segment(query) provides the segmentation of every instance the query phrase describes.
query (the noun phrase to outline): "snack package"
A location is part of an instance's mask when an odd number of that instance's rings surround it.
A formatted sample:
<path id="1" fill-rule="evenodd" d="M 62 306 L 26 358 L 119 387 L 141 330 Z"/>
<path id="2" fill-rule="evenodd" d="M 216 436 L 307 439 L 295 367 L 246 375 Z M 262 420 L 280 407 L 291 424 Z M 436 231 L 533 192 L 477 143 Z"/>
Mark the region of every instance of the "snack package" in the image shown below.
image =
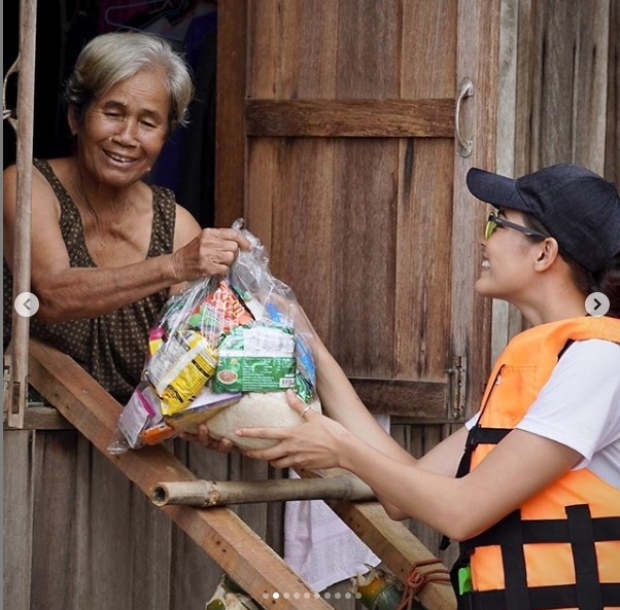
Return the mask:
<path id="1" fill-rule="evenodd" d="M 210 277 L 193 283 L 169 299 L 148 336 L 148 350 L 141 380 L 119 418 L 117 432 L 107 450 L 116 454 L 148 444 L 156 444 L 183 432 L 196 433 L 199 425 L 238 405 L 228 416 L 216 419 L 217 436 L 229 438 L 235 442 L 241 441 L 230 428 L 247 422 L 256 425 L 300 424 L 302 419 L 285 403 L 284 390 L 292 389 L 313 408 L 321 409 L 315 394 L 315 373 L 312 345 L 314 333 L 291 289 L 271 275 L 265 250 L 258 239 L 242 227 L 243 220 L 238 220 L 232 227 L 242 231 L 252 245 L 251 251 L 240 251 L 227 277 Z M 283 410 L 290 411 L 283 419 Z"/>
<path id="2" fill-rule="evenodd" d="M 206 602 L 205 610 L 260 610 L 259 605 L 254 602 L 245 591 L 227 575 L 224 575 L 218 584 L 215 591 L 210 599 Z"/>
<path id="3" fill-rule="evenodd" d="M 213 382 L 214 392 L 231 391 L 239 391 L 243 392 L 258 391 L 286 390 L 295 386 L 296 367 L 295 362 L 295 342 L 293 328 L 258 321 L 254 324 L 235 328 L 223 338 L 220 344 L 216 373 Z"/>

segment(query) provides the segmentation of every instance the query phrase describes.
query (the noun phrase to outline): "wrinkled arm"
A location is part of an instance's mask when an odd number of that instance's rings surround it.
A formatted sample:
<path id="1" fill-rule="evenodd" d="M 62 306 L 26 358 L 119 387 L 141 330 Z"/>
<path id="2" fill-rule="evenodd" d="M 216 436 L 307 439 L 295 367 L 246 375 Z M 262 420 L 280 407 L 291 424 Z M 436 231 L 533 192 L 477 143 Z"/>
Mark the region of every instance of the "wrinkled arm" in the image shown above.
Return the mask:
<path id="1" fill-rule="evenodd" d="M 235 257 L 239 247 L 249 247 L 247 241 L 237 232 L 230 229 L 202 230 L 190 214 L 178 206 L 174 242 L 175 252 L 124 266 L 111 268 L 72 268 L 59 226 L 60 207 L 51 187 L 36 170 L 32 182 L 32 222 L 31 285 L 40 302 L 39 318 L 48 322 L 62 322 L 70 319 L 94 317 L 105 314 L 164 289 L 213 274 L 225 273 Z M 15 166 L 5 169 L 3 190 L 4 198 L 4 255 L 9 268 L 13 268 L 13 236 L 16 214 L 16 175 Z"/>

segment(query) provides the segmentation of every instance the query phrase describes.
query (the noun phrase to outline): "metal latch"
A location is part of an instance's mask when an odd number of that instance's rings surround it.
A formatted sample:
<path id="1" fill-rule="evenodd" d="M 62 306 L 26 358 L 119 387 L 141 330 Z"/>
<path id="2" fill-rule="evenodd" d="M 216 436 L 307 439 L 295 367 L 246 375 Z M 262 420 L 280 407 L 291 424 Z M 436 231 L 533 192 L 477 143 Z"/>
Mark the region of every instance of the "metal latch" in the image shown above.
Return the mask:
<path id="1" fill-rule="evenodd" d="M 446 371 L 449 377 L 449 417 L 452 419 L 462 419 L 465 413 L 467 392 L 467 356 L 453 356 L 452 361 L 452 365 Z"/>

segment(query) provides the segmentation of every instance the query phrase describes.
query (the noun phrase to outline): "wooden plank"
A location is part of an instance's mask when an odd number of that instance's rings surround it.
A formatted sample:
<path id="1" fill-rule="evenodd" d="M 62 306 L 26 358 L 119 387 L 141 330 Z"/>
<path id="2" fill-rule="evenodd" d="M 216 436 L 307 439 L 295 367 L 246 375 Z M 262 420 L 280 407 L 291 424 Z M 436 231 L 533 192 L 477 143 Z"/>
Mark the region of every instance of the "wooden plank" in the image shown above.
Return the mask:
<path id="1" fill-rule="evenodd" d="M 337 98 L 342 99 L 393 99 L 399 97 L 400 83 L 398 67 L 401 61 L 415 61 L 415 58 L 402 56 L 402 31 L 407 24 L 403 22 L 402 0 L 339 0 L 339 4 L 337 69 Z"/>
<path id="2" fill-rule="evenodd" d="M 613 4 L 606 0 L 584 0 L 574 5 L 557 0 L 530 0 L 520 4 L 519 22 L 517 112 L 517 151 L 515 159 L 515 175 L 520 175 L 547 165 L 560 162 L 574 162 L 582 164 L 600 173 L 606 170 L 606 150 L 599 143 L 605 140 L 609 99 L 608 87 L 611 83 L 608 63 L 613 59 L 613 29 L 610 25 Z"/>
<path id="3" fill-rule="evenodd" d="M 536 51 L 536 42 L 540 36 L 539 32 L 544 26 L 541 15 L 535 13 L 531 0 L 519 0 L 517 7 L 518 13 L 516 20 L 517 24 L 517 71 L 515 87 L 515 110 L 514 175 L 518 176 L 528 172 L 532 166 L 532 156 L 533 152 L 532 141 L 538 132 L 539 124 L 539 117 L 534 113 L 538 111 L 533 103 L 540 94 L 537 85 L 536 75 L 539 71 L 540 58 Z M 539 7 L 539 3 L 535 2 L 535 7 Z"/>
<path id="4" fill-rule="evenodd" d="M 602 175 L 605 170 L 605 147 L 600 144 L 605 141 L 607 118 L 606 114 L 610 39 L 610 0 L 582 0 L 579 4 L 578 38 L 576 64 L 576 77 L 575 84 L 572 134 L 573 142 L 573 157 L 575 161 Z M 562 5 L 562 10 L 566 10 L 566 5 Z"/>
<path id="5" fill-rule="evenodd" d="M 132 591 L 132 608 L 144 607 L 148 609 L 190 607 L 201 607 L 213 592 L 216 584 L 202 574 L 190 584 L 194 595 L 190 598 L 191 606 L 182 606 L 177 589 L 173 586 L 172 579 L 174 565 L 172 561 L 174 535 L 178 530 L 165 514 L 155 509 L 139 488 L 130 484 L 130 494 L 124 514 L 126 519 L 130 522 L 130 548 L 132 563 L 132 572 L 129 586 Z M 83 444 L 88 444 L 94 461 L 108 472 L 113 470 L 115 485 L 122 485 L 119 480 L 127 481 L 99 451 L 95 450 L 86 439 L 82 438 Z M 110 552 L 109 527 L 101 525 L 99 529 L 100 536 L 99 545 L 104 540 L 108 540 L 108 548 L 104 549 L 108 557 L 115 557 Z M 107 517 L 103 501 L 98 512 L 92 516 L 104 524 Z M 190 559 L 186 556 L 180 558 L 184 563 L 184 573 L 188 574 L 187 563 Z M 99 494 L 107 493 L 113 502 L 114 496 L 106 489 L 101 489 Z M 91 579 L 97 579 L 97 568 L 92 568 Z M 114 507 L 116 511 L 120 511 L 121 507 Z M 108 610 L 108 605 L 100 610 Z M 200 554 L 208 558 L 205 553 Z"/>
<path id="6" fill-rule="evenodd" d="M 422 393 L 429 390 L 427 382 L 446 381 L 446 365 L 450 347 L 449 340 L 451 260 L 450 242 L 452 231 L 452 182 L 454 147 L 453 140 L 443 139 L 411 139 L 400 141 L 398 207 L 396 223 L 395 282 L 395 333 L 394 342 L 396 354 L 394 376 L 399 379 L 420 379 Z M 436 400 L 426 404 L 426 396 L 414 403 L 408 403 L 410 415 L 424 414 L 429 417 L 445 417 L 447 413 L 447 400 L 437 390 Z M 428 256 L 430 244 L 433 256 Z"/>
<path id="7" fill-rule="evenodd" d="M 329 254 L 332 261 L 330 314 L 330 335 L 326 343 L 348 376 L 355 378 L 392 378 L 396 369 L 394 345 L 398 331 L 395 327 L 396 206 L 397 188 L 396 172 L 399 141 L 391 139 L 372 140 L 366 138 L 357 140 L 339 140 L 335 154 L 333 187 L 334 195 L 332 242 Z"/>
<path id="8" fill-rule="evenodd" d="M 465 417 L 477 410 L 490 365 L 490 318 L 491 300 L 476 295 L 474 287 L 481 263 L 480 235 L 486 213 L 485 207 L 472 196 L 466 185 L 466 174 L 472 166 L 493 171 L 495 164 L 497 125 L 497 87 L 498 71 L 500 0 L 471 0 L 458 3 L 457 64 L 456 86 L 465 78 L 471 78 L 475 87 L 474 96 L 465 100 L 462 109 L 463 132 L 474 136 L 474 144 L 471 156 L 463 157 L 455 153 L 453 189 L 453 225 L 451 251 L 451 316 L 450 331 L 451 357 L 466 356 L 470 364 L 466 377 L 467 383 Z"/>
<path id="9" fill-rule="evenodd" d="M 71 441 L 75 434 L 71 431 L 53 433 L 43 432 L 33 434 L 33 458 L 30 471 L 33 485 L 33 555 L 31 568 L 32 572 L 32 608 L 44 607 L 54 610 L 77 607 L 75 603 L 84 589 L 88 587 L 86 578 L 71 571 L 67 572 L 67 567 L 71 565 L 75 552 L 79 557 L 86 544 L 87 537 L 81 529 L 83 523 L 76 519 L 81 504 L 76 496 L 76 474 L 75 445 Z M 120 593 L 123 584 L 111 592 L 112 603 L 127 601 Z M 58 588 L 57 583 L 64 580 L 66 586 Z M 67 506 L 67 498 L 75 498 L 74 502 Z M 118 557 L 119 566 L 125 557 Z M 123 555 L 123 549 L 119 549 L 119 555 Z"/>
<path id="10" fill-rule="evenodd" d="M 330 277 L 334 273 L 331 246 L 333 239 L 332 213 L 335 205 L 333 187 L 334 167 L 332 161 L 334 157 L 334 144 L 321 139 L 307 139 L 287 140 L 271 139 L 277 161 L 278 174 L 273 183 L 273 214 L 271 219 L 273 235 L 271 254 L 272 268 L 274 275 L 293 288 L 298 300 L 311 320 L 320 337 L 328 337 L 330 320 L 328 313 L 331 294 Z"/>
<path id="11" fill-rule="evenodd" d="M 292 286 L 300 302 L 311 317 L 319 334 L 326 337 L 328 318 L 324 313 L 329 299 L 329 284 L 324 280 L 330 275 L 331 265 L 329 249 L 332 238 L 331 220 L 333 201 L 334 142 L 319 138 L 303 139 L 254 137 L 249 140 L 248 189 L 249 198 L 248 219 L 270 254 L 273 274 Z M 311 0 L 279 2 L 251 2 L 257 9 L 251 13 L 250 61 L 252 68 L 248 76 L 248 92 L 251 99 L 333 98 L 335 93 L 335 62 L 337 41 L 338 3 Z"/>
<path id="12" fill-rule="evenodd" d="M 277 24 L 279 12 L 276 6 L 276 0 L 248 0 L 248 59 L 246 80 L 248 98 L 267 97 L 274 94 L 274 84 L 279 54 L 275 51 L 278 43 Z M 247 141 L 246 174 L 246 192 L 250 204 L 246 206 L 245 215 L 248 229 L 261 240 L 262 244 L 271 252 L 274 183 L 280 178 L 275 165 L 275 148 L 273 140 L 255 138 Z"/>
<path id="13" fill-rule="evenodd" d="M 379 502 L 349 502 L 327 501 L 327 503 L 382 561 L 389 570 L 403 583 L 407 581 L 413 565 L 429 560 L 437 559 L 435 568 L 445 567 L 407 528 L 403 523 L 392 520 L 387 514 Z M 457 604 L 451 585 L 447 583 L 429 582 L 417 597 L 432 610 L 454 610 Z M 298 474 L 304 478 L 313 478 L 320 477 L 329 478 L 341 476 L 348 471 L 336 468 L 313 472 L 299 470 Z"/>
<path id="14" fill-rule="evenodd" d="M 538 154 L 532 157 L 532 166 L 529 171 L 558 162 L 569 162 L 574 159 L 576 111 L 579 103 L 577 89 L 579 81 L 578 65 L 579 61 L 578 51 L 580 44 L 579 28 L 580 2 L 574 8 L 559 0 L 539 1 L 543 15 L 540 32 L 541 37 L 536 42 L 541 45 L 538 51 L 541 63 L 536 66 L 536 92 L 533 116 L 540 121 L 537 127 L 537 135 L 539 139 L 535 144 Z M 587 124 L 587 117 L 580 117 Z"/>
<path id="15" fill-rule="evenodd" d="M 31 290 L 30 270 L 31 266 L 31 213 L 32 173 L 36 39 L 31 33 L 36 31 L 37 4 L 36 0 L 21 0 L 19 18 L 20 29 L 19 42 L 19 81 L 17 103 L 18 120 L 16 162 L 16 171 L 17 181 L 15 221 L 13 240 L 14 247 L 12 264 L 13 282 L 13 298 Z M 27 401 L 28 383 L 28 359 L 29 317 L 20 316 L 13 308 L 12 317 L 12 339 L 10 347 L 10 381 L 8 389 L 8 422 L 13 427 L 22 428 Z"/>
<path id="16" fill-rule="evenodd" d="M 68 356 L 49 346 L 34 340 L 30 343 L 31 384 L 44 396 L 133 482 L 147 495 L 157 482 L 164 479 L 171 481 L 195 481 L 195 476 L 161 445 L 117 455 L 110 455 L 107 448 L 114 434 L 121 407 L 114 399 Z M 292 610 L 302 607 L 297 600 L 277 594 L 282 591 L 310 596 L 302 604 L 309 610 L 329 608 L 282 560 L 265 542 L 228 508 L 201 510 L 183 506 L 160 508 L 250 594 L 262 607 Z"/>
<path id="17" fill-rule="evenodd" d="M 147 497 L 134 485 L 99 451 L 80 435 L 78 439 L 78 474 L 75 485 L 79 510 L 76 515 L 79 525 L 75 527 L 75 540 L 81 548 L 80 572 L 75 575 L 75 588 L 82 587 L 81 604 L 74 604 L 73 609 L 88 607 L 94 610 L 107 610 L 110 606 L 118 608 L 152 608 L 157 610 L 176 606 L 176 600 L 172 601 L 170 554 L 172 524 L 166 516 L 152 506 Z M 89 595 L 97 599 L 104 596 L 104 602 L 89 602 Z M 106 583 L 116 583 L 112 587 Z"/>
<path id="18" fill-rule="evenodd" d="M 362 401 L 373 413 L 380 414 L 436 418 L 447 417 L 448 411 L 448 384 L 444 382 L 416 382 L 386 379 L 350 378 L 351 382 Z"/>
<path id="19" fill-rule="evenodd" d="M 407 450 L 415 457 L 419 458 L 426 454 L 438 444 L 447 436 L 442 429 L 449 426 L 435 425 L 423 425 L 418 428 L 417 433 L 410 436 L 411 443 Z M 439 531 L 420 522 L 413 519 L 409 519 L 408 527 L 424 546 L 441 557 L 446 565 L 450 566 L 452 562 L 448 561 L 444 553 L 440 553 L 439 549 L 443 536 Z M 453 546 L 458 548 L 458 544 Z"/>
<path id="20" fill-rule="evenodd" d="M 451 137 L 454 132 L 454 98 L 426 100 L 403 100 L 399 99 L 381 100 L 247 100 L 246 105 L 247 136 L 261 136 L 284 137 L 292 136 L 345 137 Z"/>
<path id="21" fill-rule="evenodd" d="M 216 134 L 215 153 L 216 157 L 215 180 L 215 211 L 214 220 L 215 226 L 230 226 L 234 220 L 242 216 L 244 212 L 245 182 L 245 160 L 246 140 L 244 114 L 244 102 L 246 91 L 247 7 L 245 1 L 233 0 L 219 0 L 218 6 L 217 60 L 216 81 Z"/>
<path id="22" fill-rule="evenodd" d="M 91 610 L 106 610 L 111 606 L 121 608 L 148 608 L 159 610 L 171 607 L 169 584 L 170 530 L 172 525 L 165 515 L 155 509 L 141 492 L 78 432 L 72 431 L 37 432 L 34 437 L 33 482 L 34 492 L 32 586 L 32 608 L 46 607 L 50 610 L 67 610 L 87 607 Z"/>
<path id="23" fill-rule="evenodd" d="M 610 39 L 609 46 L 608 71 L 607 77 L 608 81 L 607 116 L 606 146 L 605 157 L 605 177 L 620 186 L 620 3 L 616 0 L 611 3 L 609 22 L 609 35 Z"/>
<path id="24" fill-rule="evenodd" d="M 357 378 L 393 378 L 396 367 L 394 343 L 396 338 L 395 313 L 396 220 L 397 212 L 399 140 L 392 138 L 358 138 L 335 140 L 332 187 L 334 194 L 332 221 L 332 241 L 329 253 L 332 263 L 329 312 L 331 330 L 326 343 L 349 376 Z M 400 70 L 403 21 L 400 3 L 389 0 L 360 0 L 355 2 L 339 1 L 339 16 L 337 33 L 336 78 L 335 98 L 342 100 L 397 100 L 400 96 Z"/>
<path id="25" fill-rule="evenodd" d="M 454 129 L 443 138 L 401 140 L 398 163 L 399 182 L 396 225 L 395 346 L 396 354 L 394 375 L 398 379 L 420 379 L 422 393 L 428 390 L 428 382 L 447 382 L 446 367 L 449 352 L 450 303 L 452 211 L 454 159 Z M 456 60 L 457 3 L 453 0 L 436 0 L 432 2 L 402 2 L 403 19 L 401 56 L 399 68 L 400 97 L 404 99 L 454 99 Z M 433 403 L 421 396 L 408 404 L 408 416 L 434 419 L 447 417 L 448 400 L 438 388 Z M 449 123 L 454 127 L 454 113 Z"/>
<path id="26" fill-rule="evenodd" d="M 401 1 L 402 11 L 402 47 L 399 65 L 394 67 L 399 69 L 400 91 L 399 97 L 406 99 L 447 98 L 455 99 L 454 95 L 456 63 L 457 9 L 458 2 L 454 0 L 433 0 L 433 2 L 415 2 Z M 453 138 L 453 133 L 448 137 Z"/>
<path id="27" fill-rule="evenodd" d="M 269 94 L 261 94 L 258 90 L 252 97 L 260 99 L 333 99 L 335 95 L 339 40 L 338 29 L 341 18 L 341 2 L 320 0 L 277 0 L 277 9 L 274 15 L 276 21 L 277 47 L 273 60 L 277 68 L 272 90 Z M 262 61 L 259 55 L 255 61 Z"/>
<path id="28" fill-rule="evenodd" d="M 3 434 L 3 534 L 3 551 L 5 558 L 3 573 L 3 599 L 4 607 L 14 610 L 31 610 L 32 552 L 32 483 L 30 475 L 30 469 L 32 461 L 32 431 L 12 430 Z"/>
<path id="29" fill-rule="evenodd" d="M 497 147 L 496 154 L 496 172 L 507 176 L 514 175 L 515 161 L 517 114 L 521 110 L 516 103 L 517 98 L 519 10 L 520 0 L 502 0 L 500 18 L 501 24 L 499 58 L 501 68 L 498 77 Z M 503 350 L 514 332 L 515 322 L 521 330 L 521 314 L 514 306 L 505 301 L 494 299 L 492 305 L 491 361 L 494 362 Z M 519 89 L 525 87 L 525 83 L 519 82 Z"/>
<path id="30" fill-rule="evenodd" d="M 29 405 L 25 411 L 23 424 L 19 429 L 34 430 L 65 430 L 74 428 L 56 409 L 50 406 L 35 406 Z M 4 422 L 4 430 L 9 431 L 14 429 Z"/>
<path id="31" fill-rule="evenodd" d="M 327 502 L 330 506 L 343 520 L 369 547 L 374 553 L 380 557 L 387 568 L 402 582 L 406 582 L 413 564 L 435 558 L 433 554 L 408 530 L 406 526 L 389 518 L 380 504 L 376 502 L 362 503 L 339 503 Z M 417 596 L 427 608 L 434 610 L 454 610 L 456 606 L 455 596 L 450 583 L 429 582 Z M 443 566 L 439 560 L 435 567 Z M 420 568 L 421 573 L 426 569 Z"/>

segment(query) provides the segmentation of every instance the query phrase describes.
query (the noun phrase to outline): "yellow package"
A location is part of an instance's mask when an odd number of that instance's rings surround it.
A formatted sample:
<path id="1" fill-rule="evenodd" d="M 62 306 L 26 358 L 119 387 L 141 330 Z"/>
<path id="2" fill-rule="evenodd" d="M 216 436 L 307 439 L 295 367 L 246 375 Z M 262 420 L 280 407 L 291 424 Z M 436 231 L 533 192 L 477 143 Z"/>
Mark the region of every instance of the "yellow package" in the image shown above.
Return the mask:
<path id="1" fill-rule="evenodd" d="M 163 347 L 156 352 L 148 364 L 146 373 L 149 380 L 162 400 L 162 414 L 167 416 L 177 413 L 187 407 L 214 374 L 217 362 L 217 352 L 202 335 L 192 330 L 174 332 Z"/>

